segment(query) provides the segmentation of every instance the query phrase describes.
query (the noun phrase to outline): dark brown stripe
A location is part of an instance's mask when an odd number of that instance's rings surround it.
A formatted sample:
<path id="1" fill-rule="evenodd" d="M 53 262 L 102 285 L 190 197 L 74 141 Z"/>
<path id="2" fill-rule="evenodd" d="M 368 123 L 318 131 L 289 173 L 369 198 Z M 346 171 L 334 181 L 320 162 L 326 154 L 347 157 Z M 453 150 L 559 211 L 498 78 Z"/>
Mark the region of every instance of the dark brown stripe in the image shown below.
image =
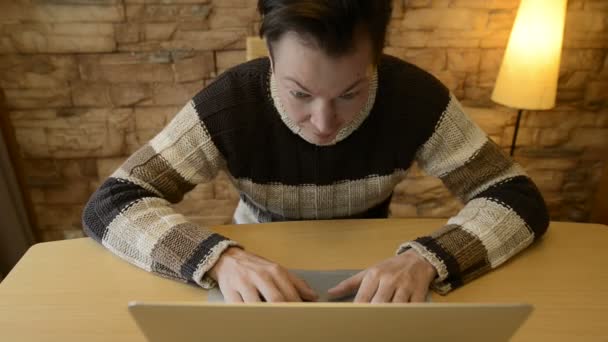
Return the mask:
<path id="1" fill-rule="evenodd" d="M 485 261 L 481 260 L 478 264 L 472 265 L 470 270 L 462 275 L 463 281 L 463 283 L 467 283 L 475 279 L 491 270 L 491 265 Z"/>
<path id="2" fill-rule="evenodd" d="M 509 168 L 513 165 L 512 161 L 506 157 L 497 145 L 493 141 L 488 139 L 476 154 L 462 166 L 454 170 L 441 178 L 448 188 L 460 198 L 465 198 L 473 189 L 495 177 L 505 170 Z"/>
<path id="3" fill-rule="evenodd" d="M 464 277 L 467 273 L 474 272 L 473 266 L 486 268 L 491 266 L 488 260 L 488 252 L 479 238 L 471 234 L 458 225 L 450 224 L 433 233 L 432 236 L 438 244 L 442 246 L 443 250 L 451 255 L 455 258 Z"/>
<path id="4" fill-rule="evenodd" d="M 429 236 L 425 236 L 416 239 L 415 241 L 419 243 L 432 253 L 434 253 L 443 263 L 446 267 L 448 273 L 448 277 L 445 281 L 450 283 L 453 289 L 462 286 L 461 273 L 458 262 L 453 256 L 443 249 L 443 247 L 433 238 Z"/>
<path id="5" fill-rule="evenodd" d="M 129 175 L 139 179 L 149 184 L 157 190 L 162 193 L 164 198 L 173 203 L 180 202 L 185 193 L 193 189 L 195 185 L 185 180 L 170 164 L 161 154 L 156 154 L 144 162 L 133 166 L 129 165 L 131 170 Z M 150 152 L 145 151 L 146 154 Z"/>
<path id="6" fill-rule="evenodd" d="M 151 266 L 152 271 L 162 276 L 172 279 L 181 281 L 185 282 L 189 281 L 163 264 L 157 262 L 153 262 L 152 267 Z"/>
<path id="7" fill-rule="evenodd" d="M 191 223 L 183 223 L 173 227 L 163 236 L 159 240 L 152 250 L 151 256 L 153 260 L 163 260 L 165 267 L 175 273 L 183 277 L 181 270 L 195 252 L 201 241 L 208 239 L 212 233 L 203 230 L 199 227 Z"/>
<path id="8" fill-rule="evenodd" d="M 130 156 L 120 167 L 126 174 L 130 174 L 133 169 L 143 164 L 153 157 L 157 155 L 156 151 L 147 143 L 141 147 L 138 151 Z"/>

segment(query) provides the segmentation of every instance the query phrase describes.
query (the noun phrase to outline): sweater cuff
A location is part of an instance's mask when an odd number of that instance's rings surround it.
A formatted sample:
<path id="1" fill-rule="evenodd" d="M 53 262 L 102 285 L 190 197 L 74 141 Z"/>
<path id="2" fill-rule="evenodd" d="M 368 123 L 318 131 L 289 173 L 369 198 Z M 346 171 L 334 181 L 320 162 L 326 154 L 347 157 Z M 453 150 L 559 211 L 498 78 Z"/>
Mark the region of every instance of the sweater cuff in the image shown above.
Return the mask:
<path id="1" fill-rule="evenodd" d="M 196 270 L 193 275 L 193 279 L 198 285 L 207 290 L 213 288 L 217 286 L 217 282 L 206 273 L 215 265 L 215 264 L 219 259 L 221 255 L 227 248 L 235 246 L 240 247 L 238 243 L 234 241 L 225 239 L 219 242 L 214 246 L 210 250 L 209 254 L 198 264 Z"/>
<path id="2" fill-rule="evenodd" d="M 398 255 L 410 249 L 412 249 L 428 261 L 437 271 L 437 276 L 431 285 L 431 288 L 443 296 L 452 290 L 452 285 L 445 280 L 448 279 L 449 275 L 445 262 L 439 257 L 437 253 L 427 246 L 417 241 L 409 241 L 400 245 L 396 253 Z"/>

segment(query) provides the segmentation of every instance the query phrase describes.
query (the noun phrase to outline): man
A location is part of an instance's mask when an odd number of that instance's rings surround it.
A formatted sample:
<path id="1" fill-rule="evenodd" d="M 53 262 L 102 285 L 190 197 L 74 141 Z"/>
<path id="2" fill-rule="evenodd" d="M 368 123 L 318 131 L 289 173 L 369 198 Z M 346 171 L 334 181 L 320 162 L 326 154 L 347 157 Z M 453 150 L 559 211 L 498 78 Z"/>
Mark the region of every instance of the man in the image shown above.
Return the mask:
<path id="1" fill-rule="evenodd" d="M 156 273 L 209 288 L 218 284 L 228 302 L 285 301 L 315 300 L 317 295 L 304 281 L 289 273 L 284 267 L 245 250 L 238 243 L 189 222 L 169 207 L 197 184 L 210 181 L 222 170 L 227 173 L 242 196 L 234 216 L 235 223 L 247 223 L 309 219 L 386 217 L 393 190 L 415 160 L 429 174 L 439 177 L 453 193 L 468 204 L 433 235 L 402 243 L 396 255 L 371 267 L 330 289 L 330 295 L 338 297 L 357 292 L 355 302 L 423 302 L 430 285 L 443 294 L 498 266 L 539 238 L 549 226 L 545 203 L 531 180 L 463 112 L 456 98 L 436 78 L 409 63 L 382 54 L 392 1 L 328 1 L 260 0 L 258 6 L 263 19 L 260 33 L 268 43 L 271 56 L 234 67 L 196 95 L 161 133 L 130 157 L 93 195 L 82 216 L 86 233 L 134 265 Z"/>

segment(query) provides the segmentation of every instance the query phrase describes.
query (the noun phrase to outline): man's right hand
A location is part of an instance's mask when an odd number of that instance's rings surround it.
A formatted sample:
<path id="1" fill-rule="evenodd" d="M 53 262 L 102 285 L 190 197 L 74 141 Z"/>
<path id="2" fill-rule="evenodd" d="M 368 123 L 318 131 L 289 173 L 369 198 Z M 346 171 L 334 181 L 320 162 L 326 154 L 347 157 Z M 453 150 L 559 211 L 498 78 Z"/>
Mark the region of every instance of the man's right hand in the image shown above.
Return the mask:
<path id="1" fill-rule="evenodd" d="M 214 266 L 209 270 L 209 274 L 218 284 L 226 302 L 259 302 L 263 299 L 268 302 L 288 302 L 313 301 L 317 299 L 317 295 L 311 287 L 303 280 L 290 273 L 283 267 L 275 263 L 237 247 L 231 247 L 224 251 Z"/>

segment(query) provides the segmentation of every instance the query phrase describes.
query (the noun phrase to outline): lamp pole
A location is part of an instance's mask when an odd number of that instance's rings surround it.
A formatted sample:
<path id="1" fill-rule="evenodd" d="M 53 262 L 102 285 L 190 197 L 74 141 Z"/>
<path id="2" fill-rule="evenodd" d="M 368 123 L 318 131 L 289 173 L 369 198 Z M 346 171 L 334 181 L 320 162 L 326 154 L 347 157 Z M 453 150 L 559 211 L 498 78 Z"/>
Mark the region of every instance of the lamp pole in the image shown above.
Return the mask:
<path id="1" fill-rule="evenodd" d="M 523 109 L 519 109 L 518 112 L 515 127 L 514 131 L 513 138 L 510 150 L 510 156 L 513 157 L 516 144 L 516 141 L 520 124 Z"/>

